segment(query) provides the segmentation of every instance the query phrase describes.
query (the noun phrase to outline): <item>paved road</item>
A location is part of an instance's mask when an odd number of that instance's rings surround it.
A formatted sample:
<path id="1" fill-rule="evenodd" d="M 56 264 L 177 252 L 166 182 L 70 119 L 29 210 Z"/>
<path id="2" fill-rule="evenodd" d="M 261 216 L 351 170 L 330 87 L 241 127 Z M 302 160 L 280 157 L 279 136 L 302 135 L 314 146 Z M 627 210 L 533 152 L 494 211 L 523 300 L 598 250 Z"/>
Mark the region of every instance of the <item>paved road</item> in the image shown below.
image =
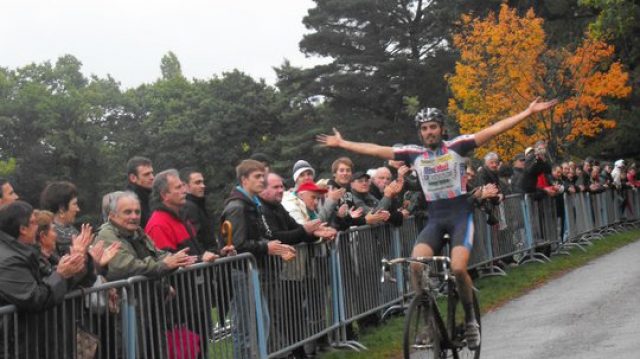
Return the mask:
<path id="1" fill-rule="evenodd" d="M 545 285 L 483 317 L 483 340 L 481 357 L 492 359 L 506 358 L 515 359 L 541 358 L 545 359 L 566 358 L 594 359 L 611 358 L 640 358 L 640 241 L 637 241 L 565 275 Z"/>

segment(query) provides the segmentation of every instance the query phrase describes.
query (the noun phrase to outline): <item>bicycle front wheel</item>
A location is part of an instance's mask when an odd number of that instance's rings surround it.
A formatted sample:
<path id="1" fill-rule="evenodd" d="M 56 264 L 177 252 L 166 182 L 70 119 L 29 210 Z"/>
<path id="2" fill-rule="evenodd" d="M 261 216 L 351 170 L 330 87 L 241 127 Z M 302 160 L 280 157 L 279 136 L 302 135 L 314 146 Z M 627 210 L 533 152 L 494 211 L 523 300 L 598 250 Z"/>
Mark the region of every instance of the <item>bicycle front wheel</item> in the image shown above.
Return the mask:
<path id="1" fill-rule="evenodd" d="M 405 359 L 413 358 L 428 359 L 444 359 L 445 357 L 441 355 L 441 342 L 442 336 L 439 328 L 436 322 L 436 303 L 427 296 L 415 296 L 410 304 L 407 315 L 405 319 L 405 325 L 403 342 L 404 354 Z"/>

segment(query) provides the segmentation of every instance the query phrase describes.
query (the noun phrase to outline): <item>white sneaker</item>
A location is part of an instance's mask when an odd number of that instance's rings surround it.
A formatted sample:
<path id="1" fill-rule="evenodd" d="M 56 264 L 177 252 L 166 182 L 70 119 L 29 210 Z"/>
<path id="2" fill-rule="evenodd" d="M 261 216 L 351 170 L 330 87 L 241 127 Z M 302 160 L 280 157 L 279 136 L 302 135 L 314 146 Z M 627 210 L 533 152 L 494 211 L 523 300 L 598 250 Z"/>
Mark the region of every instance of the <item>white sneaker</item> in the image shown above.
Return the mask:
<path id="1" fill-rule="evenodd" d="M 474 320 L 475 321 L 469 322 L 466 325 L 465 332 L 465 336 L 468 348 L 472 350 L 477 349 L 480 345 L 481 340 L 480 327 L 478 323 Z"/>

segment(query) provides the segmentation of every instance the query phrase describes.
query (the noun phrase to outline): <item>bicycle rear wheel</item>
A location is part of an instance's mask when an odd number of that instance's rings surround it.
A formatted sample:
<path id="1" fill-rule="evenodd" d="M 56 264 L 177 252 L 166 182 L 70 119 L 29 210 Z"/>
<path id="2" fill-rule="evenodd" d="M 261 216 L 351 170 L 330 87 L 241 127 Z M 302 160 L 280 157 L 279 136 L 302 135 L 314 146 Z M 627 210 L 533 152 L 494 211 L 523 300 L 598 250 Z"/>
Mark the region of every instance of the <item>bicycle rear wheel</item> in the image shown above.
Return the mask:
<path id="1" fill-rule="evenodd" d="M 457 293 L 455 292 L 449 295 L 448 308 L 447 330 L 450 336 L 457 345 L 455 350 L 457 350 L 459 359 L 479 359 L 481 345 L 472 351 L 466 346 L 465 333 L 465 321 L 464 310 Z M 477 322 L 480 326 L 480 333 L 482 333 L 482 328 L 480 318 L 480 312 L 479 303 L 475 291 L 473 294 L 473 304 L 475 317 Z"/>
<path id="2" fill-rule="evenodd" d="M 410 304 L 407 315 L 405 319 L 405 325 L 403 342 L 404 354 L 405 359 L 413 358 L 428 359 L 443 359 L 446 357 L 441 355 L 441 342 L 442 336 L 439 328 L 436 322 L 436 303 L 426 296 L 415 296 Z"/>

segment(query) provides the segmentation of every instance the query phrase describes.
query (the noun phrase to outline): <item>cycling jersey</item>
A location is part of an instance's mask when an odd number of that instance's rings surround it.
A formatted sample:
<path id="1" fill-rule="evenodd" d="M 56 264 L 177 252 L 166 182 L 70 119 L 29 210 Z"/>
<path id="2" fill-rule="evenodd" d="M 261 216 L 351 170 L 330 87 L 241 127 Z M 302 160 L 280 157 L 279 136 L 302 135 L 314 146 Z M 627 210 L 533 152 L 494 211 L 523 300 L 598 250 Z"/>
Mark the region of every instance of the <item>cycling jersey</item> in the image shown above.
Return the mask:
<path id="1" fill-rule="evenodd" d="M 467 182 L 465 158 L 466 154 L 476 148 L 475 135 L 461 135 L 450 141 L 443 141 L 440 147 L 434 150 L 422 146 L 408 145 L 394 148 L 394 155 L 396 160 L 403 161 L 412 166 L 417 173 L 427 202 L 454 198 L 466 194 L 466 186 Z"/>
<path id="2" fill-rule="evenodd" d="M 468 199 L 468 195 L 466 189 L 467 183 L 465 155 L 477 147 L 474 135 L 462 135 L 450 141 L 443 141 L 440 147 L 433 150 L 422 146 L 408 145 L 394 148 L 394 155 L 395 159 L 411 164 L 418 175 L 420 183 L 426 199 L 429 217 L 427 224 L 418 236 L 415 242 L 429 245 L 435 254 L 439 252 L 443 243 L 442 238 L 446 232 L 451 236 L 451 247 L 462 246 L 471 251 L 473 244 L 473 234 L 474 228 L 472 214 L 473 207 Z"/>

